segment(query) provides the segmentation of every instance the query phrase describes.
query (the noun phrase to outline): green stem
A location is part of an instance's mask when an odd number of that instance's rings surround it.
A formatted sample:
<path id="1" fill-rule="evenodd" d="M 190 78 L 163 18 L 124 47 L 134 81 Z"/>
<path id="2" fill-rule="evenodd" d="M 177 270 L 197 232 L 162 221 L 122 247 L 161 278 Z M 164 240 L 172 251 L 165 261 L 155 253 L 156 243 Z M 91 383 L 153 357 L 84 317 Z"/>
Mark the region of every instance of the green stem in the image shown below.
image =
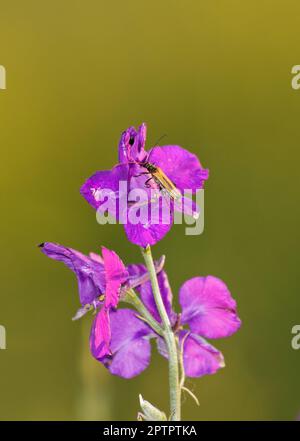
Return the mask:
<path id="1" fill-rule="evenodd" d="M 177 349 L 176 341 L 174 333 L 172 329 L 170 321 L 163 302 L 159 286 L 154 263 L 150 246 L 144 249 L 142 247 L 142 253 L 149 273 L 154 297 L 158 311 L 162 321 L 163 327 L 163 336 L 168 350 L 169 372 L 170 403 L 170 419 L 173 421 L 180 421 L 181 415 L 181 408 L 180 404 L 181 398 L 181 391 L 179 383 L 179 367 Z"/>
<path id="2" fill-rule="evenodd" d="M 140 313 L 142 317 L 159 335 L 163 336 L 163 330 L 159 323 L 157 322 L 149 312 L 140 299 L 133 289 L 129 289 L 126 293 L 126 296 L 122 300 L 134 306 L 136 310 Z"/>

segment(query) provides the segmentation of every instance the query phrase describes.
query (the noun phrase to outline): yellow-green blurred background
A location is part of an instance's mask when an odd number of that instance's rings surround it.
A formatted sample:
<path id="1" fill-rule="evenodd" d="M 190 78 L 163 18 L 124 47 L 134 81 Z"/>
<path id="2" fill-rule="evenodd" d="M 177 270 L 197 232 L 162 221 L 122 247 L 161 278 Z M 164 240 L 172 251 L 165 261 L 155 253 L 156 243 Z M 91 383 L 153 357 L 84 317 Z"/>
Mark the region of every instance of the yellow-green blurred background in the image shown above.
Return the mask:
<path id="1" fill-rule="evenodd" d="M 233 338 L 213 343 L 224 352 L 227 366 L 217 374 L 187 383 L 198 396 L 201 404 L 198 409 L 188 396 L 183 404 L 183 418 L 188 419 L 295 419 L 300 410 L 300 352 L 291 349 L 291 327 L 300 322 L 299 268 L 299 126 L 300 92 L 291 88 L 291 67 L 300 63 L 299 39 L 300 5 L 298 0 L 248 0 L 124 1 L 106 2 L 102 0 L 1 1 L 0 28 L 0 63 L 7 69 L 7 90 L 0 90 L 1 202 L 1 278 L 0 323 L 7 329 L 7 350 L 0 350 L 0 419 L 123 419 L 135 419 L 138 408 L 138 393 L 165 410 L 168 406 L 167 363 L 153 352 L 151 367 L 136 379 L 128 381 L 112 376 L 89 355 L 88 344 L 90 316 L 79 322 L 72 323 L 71 318 L 79 304 L 75 277 L 68 269 L 42 255 L 35 245 L 44 241 L 56 241 L 85 252 L 97 251 L 102 243 L 116 250 L 127 263 L 141 261 L 138 248 L 127 242 L 122 226 L 101 226 L 96 223 L 95 212 L 80 196 L 79 189 L 84 180 L 98 169 L 109 169 L 116 163 L 118 140 L 122 129 L 145 121 L 148 125 L 148 147 L 165 133 L 164 143 L 176 143 L 196 153 L 211 173 L 205 192 L 205 230 L 202 236 L 185 236 L 183 226 L 176 226 L 154 249 L 154 255 L 167 254 L 166 266 L 175 294 L 183 281 L 195 275 L 214 274 L 225 280 L 237 301 L 243 326 Z"/>

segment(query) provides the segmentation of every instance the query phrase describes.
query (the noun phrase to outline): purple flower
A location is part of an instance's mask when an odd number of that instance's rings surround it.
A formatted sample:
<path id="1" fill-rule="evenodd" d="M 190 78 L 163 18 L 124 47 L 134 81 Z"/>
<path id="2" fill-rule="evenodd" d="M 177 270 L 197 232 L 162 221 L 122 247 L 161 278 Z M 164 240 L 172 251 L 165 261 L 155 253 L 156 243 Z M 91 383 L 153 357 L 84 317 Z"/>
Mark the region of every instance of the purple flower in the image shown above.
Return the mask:
<path id="1" fill-rule="evenodd" d="M 91 348 L 93 354 L 96 358 L 100 358 L 110 353 L 109 347 L 111 336 L 109 315 L 112 308 L 116 308 L 118 304 L 121 292 L 121 286 L 125 284 L 129 278 L 129 274 L 121 260 L 115 252 L 102 247 L 102 258 L 92 252 L 89 257 L 73 249 L 64 247 L 58 244 L 50 243 L 45 243 L 40 245 L 44 254 L 53 259 L 64 262 L 76 275 L 78 281 L 80 302 L 82 306 L 76 314 L 75 319 L 79 318 L 83 315 L 93 306 L 96 310 L 100 305 L 102 307 L 95 317 L 92 329 L 93 329 L 96 337 Z"/>
<path id="2" fill-rule="evenodd" d="M 119 222 L 123 223 L 128 239 L 135 244 L 142 246 L 153 245 L 163 238 L 170 229 L 173 221 L 173 209 L 185 212 L 190 215 L 197 211 L 196 205 L 188 198 L 182 197 L 184 190 L 190 190 L 192 194 L 204 187 L 204 182 L 208 177 L 208 169 L 203 169 L 197 157 L 188 151 L 176 145 L 158 146 L 152 147 L 148 153 L 145 149 L 146 133 L 146 125 L 142 124 L 137 131 L 133 126 L 122 133 L 119 145 L 119 163 L 110 171 L 98 171 L 85 182 L 81 189 L 81 194 L 93 207 L 101 213 L 107 212 L 108 207 Z M 130 193 L 133 194 L 136 189 L 144 189 L 145 200 L 139 201 L 129 199 Z M 142 209 L 146 216 L 134 222 L 129 214 Z M 162 211 L 167 203 L 168 216 Z M 155 167 L 156 172 L 151 171 L 151 167 Z M 158 198 L 162 193 L 165 198 Z"/>
<path id="3" fill-rule="evenodd" d="M 92 327 L 90 342 L 91 351 L 94 357 L 99 359 L 111 353 L 110 348 L 111 333 L 110 320 L 111 311 L 116 308 L 120 299 L 125 292 L 130 288 L 135 288 L 149 279 L 146 271 L 141 271 L 137 265 L 131 265 L 126 268 L 117 254 L 109 249 L 102 247 L 102 256 L 92 253 L 87 256 L 73 249 L 54 243 L 47 242 L 40 245 L 42 252 L 52 259 L 64 262 L 66 266 L 75 273 L 77 277 L 81 307 L 77 312 L 73 320 L 79 319 L 91 309 L 99 310 L 96 315 Z M 156 263 L 157 272 L 161 270 L 164 262 L 164 258 Z"/>
<path id="4" fill-rule="evenodd" d="M 179 296 L 179 301 L 182 308 L 182 314 L 176 314 L 172 308 L 172 295 L 166 274 L 163 270 L 158 276 L 161 294 L 173 329 L 183 350 L 183 360 L 186 377 L 200 377 L 207 374 L 214 374 L 219 368 L 224 367 L 224 359 L 222 353 L 204 339 L 207 338 L 221 338 L 230 336 L 239 329 L 241 323 L 236 311 L 236 303 L 233 299 L 226 285 L 219 279 L 213 276 L 201 277 L 196 277 L 185 282 L 180 289 Z M 139 319 L 134 311 L 127 309 L 123 309 L 111 313 L 111 325 L 112 333 L 111 348 L 112 354 L 101 361 L 109 369 L 111 373 L 126 378 L 131 378 L 141 373 L 149 365 L 151 352 L 150 339 L 154 337 L 157 341 L 158 350 L 163 356 L 168 357 L 164 340 L 158 335 L 144 322 Z M 160 318 L 153 297 L 149 281 L 138 288 L 143 302 L 156 320 L 160 322 Z M 127 323 L 127 327 L 122 327 L 120 323 Z"/>

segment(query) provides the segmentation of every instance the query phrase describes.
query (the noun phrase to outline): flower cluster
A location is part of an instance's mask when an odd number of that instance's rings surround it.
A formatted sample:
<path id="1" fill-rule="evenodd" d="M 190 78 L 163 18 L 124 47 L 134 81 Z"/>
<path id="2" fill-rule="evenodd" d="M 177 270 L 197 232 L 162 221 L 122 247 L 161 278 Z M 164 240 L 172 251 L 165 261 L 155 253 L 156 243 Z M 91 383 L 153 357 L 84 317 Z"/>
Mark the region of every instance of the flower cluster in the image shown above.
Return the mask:
<path id="1" fill-rule="evenodd" d="M 139 374 L 149 365 L 151 350 L 150 339 L 155 337 L 160 354 L 167 357 L 164 340 L 132 309 L 116 309 L 121 299 L 125 300 L 126 292 L 131 289 L 137 290 L 144 305 L 157 322 L 161 321 L 154 299 L 151 285 L 144 265 L 130 265 L 126 267 L 115 252 L 102 247 L 102 257 L 92 252 L 88 257 L 75 250 L 52 243 L 45 243 L 40 245 L 44 254 L 53 259 L 61 261 L 75 273 L 77 277 L 81 307 L 77 312 L 74 319 L 80 318 L 91 309 L 95 309 L 96 313 L 91 329 L 90 340 L 90 347 L 92 355 L 107 367 L 111 373 L 126 378 L 131 378 Z M 172 294 L 166 273 L 160 261 L 156 264 L 159 286 L 165 308 L 174 332 L 182 346 L 184 367 L 186 376 L 197 377 L 214 373 L 225 364 L 221 353 L 204 339 L 227 338 L 239 329 L 240 321 L 236 312 L 236 304 L 224 282 L 213 276 L 191 278 L 183 284 L 179 292 L 179 300 L 182 310 L 181 314 L 175 314 L 172 305 Z"/>
<path id="2" fill-rule="evenodd" d="M 113 374 L 126 378 L 131 378 L 139 374 L 149 365 L 151 353 L 150 339 L 155 339 L 159 353 L 165 357 L 169 357 L 164 338 L 150 322 L 133 309 L 119 309 L 119 302 L 126 301 L 128 292 L 137 292 L 141 303 L 153 322 L 157 323 L 159 329 L 163 324 L 154 296 L 152 284 L 146 267 L 140 264 L 126 266 L 115 252 L 102 246 L 102 256 L 92 253 L 87 256 L 75 250 L 58 244 L 46 242 L 40 245 L 42 252 L 51 258 L 62 262 L 76 274 L 78 282 L 80 306 L 73 319 L 79 319 L 92 309 L 96 314 L 92 324 L 90 336 L 90 347 L 92 355 Z M 224 282 L 214 276 L 196 277 L 184 282 L 179 291 L 179 301 L 182 310 L 180 314 L 174 311 L 172 304 L 172 294 L 167 275 L 163 268 L 164 258 L 154 264 L 161 297 L 172 331 L 180 348 L 185 375 L 193 378 L 214 373 L 224 365 L 224 355 L 206 340 L 228 337 L 238 330 L 241 323 L 236 311 L 236 304 Z M 103 209 L 103 200 L 96 195 L 107 187 L 116 193 L 118 198 L 125 198 L 128 204 L 128 193 L 122 194 L 118 192 L 120 180 L 125 180 L 128 184 L 128 191 L 137 188 L 143 188 L 150 192 L 154 189 L 167 195 L 175 208 L 190 211 L 191 206 L 184 200 L 183 191 L 188 188 L 193 192 L 202 188 L 208 176 L 208 170 L 204 169 L 195 155 L 176 145 L 154 146 L 148 153 L 145 149 L 146 125 L 142 124 L 137 131 L 132 126 L 122 134 L 119 146 L 119 163 L 111 170 L 97 172 L 85 182 L 80 192 L 97 211 Z M 141 223 L 137 225 L 130 222 L 124 223 L 128 240 L 145 248 L 161 240 L 170 229 L 172 222 L 162 223 L 160 216 L 157 223 L 151 224 Z M 117 218 L 126 217 L 128 213 L 115 212 Z M 158 203 L 150 198 L 149 204 Z"/>

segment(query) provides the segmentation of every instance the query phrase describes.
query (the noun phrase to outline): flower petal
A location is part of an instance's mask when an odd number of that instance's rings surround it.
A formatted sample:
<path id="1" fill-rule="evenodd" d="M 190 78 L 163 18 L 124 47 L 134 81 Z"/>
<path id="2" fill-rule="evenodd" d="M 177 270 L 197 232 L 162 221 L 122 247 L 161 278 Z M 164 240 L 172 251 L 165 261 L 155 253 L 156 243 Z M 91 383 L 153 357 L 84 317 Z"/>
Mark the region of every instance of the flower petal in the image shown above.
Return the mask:
<path id="1" fill-rule="evenodd" d="M 134 244 L 140 246 L 144 248 L 148 245 L 154 245 L 158 242 L 163 239 L 164 236 L 168 233 L 171 228 L 172 224 L 166 225 L 144 225 L 139 223 L 135 225 L 130 223 L 124 225 L 125 232 L 129 241 Z"/>
<path id="2" fill-rule="evenodd" d="M 158 353 L 164 357 L 164 358 L 168 359 L 168 350 L 165 341 L 161 336 L 157 336 L 156 341 Z"/>
<path id="3" fill-rule="evenodd" d="M 80 304 L 85 305 L 91 303 L 102 293 L 104 292 L 105 286 L 105 278 L 103 265 L 75 250 L 55 243 L 47 242 L 41 245 L 42 252 L 52 259 L 61 261 L 76 274 L 79 288 Z"/>
<path id="4" fill-rule="evenodd" d="M 179 342 L 181 346 L 183 343 L 183 359 L 185 374 L 188 377 L 200 377 L 209 374 L 214 374 L 219 369 L 225 366 L 224 359 L 222 353 L 215 348 L 202 338 L 185 330 L 180 332 L 179 337 Z M 157 337 L 157 347 L 158 351 L 164 358 L 168 359 L 168 353 L 166 343 L 162 337 Z"/>
<path id="5" fill-rule="evenodd" d="M 102 246 L 102 254 L 104 262 L 105 277 L 106 281 L 105 296 L 105 307 L 107 308 L 116 307 L 118 303 L 119 299 L 121 285 L 127 281 L 129 275 L 122 261 L 116 253 Z"/>
<path id="6" fill-rule="evenodd" d="M 138 264 L 132 264 L 127 266 L 127 270 L 129 274 L 128 285 L 128 287 L 133 289 L 137 288 L 145 283 L 150 280 L 149 274 L 145 266 L 146 265 Z M 164 266 L 165 260 L 165 256 L 163 255 L 160 259 L 154 262 L 156 273 L 159 274 L 162 270 Z"/>
<path id="7" fill-rule="evenodd" d="M 150 150 L 147 160 L 152 164 L 160 167 L 167 176 L 180 191 L 191 190 L 194 192 L 199 189 L 203 188 L 205 179 L 208 179 L 208 170 L 202 167 L 196 155 L 193 154 L 179 146 L 175 145 L 166 145 L 168 146 L 155 147 Z"/>
<path id="8" fill-rule="evenodd" d="M 141 198 L 139 202 L 136 201 L 129 205 L 128 211 L 121 216 L 126 218 L 124 226 L 127 237 L 133 243 L 140 246 L 145 247 L 148 245 L 154 245 L 164 237 L 168 232 L 170 230 L 173 223 L 173 213 L 170 208 L 168 201 L 161 197 L 148 197 L 149 189 L 144 192 L 144 195 L 141 194 Z"/>
<path id="9" fill-rule="evenodd" d="M 170 321 L 173 326 L 177 318 L 177 314 L 173 311 L 172 306 L 173 295 L 170 287 L 167 275 L 165 271 L 162 271 L 157 275 L 161 295 L 167 313 L 169 317 Z M 136 290 L 141 294 L 141 299 L 148 310 L 157 321 L 161 324 L 161 319 L 157 309 L 152 289 L 151 282 L 149 281 L 142 285 Z"/>
<path id="10" fill-rule="evenodd" d="M 129 309 L 120 309 L 111 312 L 110 316 L 111 320 L 111 327 L 112 337 L 110 347 L 112 353 L 110 357 L 107 357 L 102 361 L 112 374 L 128 379 L 138 375 L 147 368 L 150 362 L 151 350 L 151 346 L 149 341 L 150 337 L 154 335 L 150 327 L 141 320 L 136 317 L 136 312 Z"/>
<path id="11" fill-rule="evenodd" d="M 112 170 L 98 171 L 87 180 L 80 189 L 81 194 L 93 208 L 97 210 L 103 205 L 103 211 L 106 211 L 108 206 L 110 214 L 114 214 L 117 220 L 118 218 L 118 200 L 127 197 L 128 164 L 120 164 L 115 166 Z"/>
<path id="12" fill-rule="evenodd" d="M 146 155 L 144 148 L 146 139 L 146 124 L 144 123 L 138 128 L 138 132 L 134 127 L 130 127 L 122 133 L 121 138 L 119 144 L 119 163 L 126 163 L 132 161 L 143 161 Z"/>
<path id="13" fill-rule="evenodd" d="M 126 267 L 129 275 L 129 283 L 130 287 L 134 287 L 132 286 L 135 285 L 135 282 L 133 281 L 141 279 L 147 272 L 145 265 L 141 264 L 131 264 Z"/>
<path id="14" fill-rule="evenodd" d="M 111 354 L 110 347 L 111 333 L 109 312 L 104 306 L 97 314 L 93 322 L 90 335 L 90 349 L 93 356 L 98 360 L 100 360 L 107 356 Z"/>
<path id="15" fill-rule="evenodd" d="M 183 359 L 185 375 L 189 377 L 200 377 L 209 374 L 214 374 L 219 369 L 225 366 L 222 353 L 198 336 L 192 333 L 190 334 L 183 330 L 180 334 L 180 344 L 183 340 Z"/>
<path id="16" fill-rule="evenodd" d="M 241 324 L 240 320 L 236 312 L 236 302 L 232 297 L 227 287 L 223 281 L 213 276 L 197 277 L 191 279 L 184 283 L 180 289 L 179 295 L 179 299 L 182 309 L 181 323 L 188 323 L 192 332 L 207 338 L 219 338 L 228 337 L 238 330 Z"/>

